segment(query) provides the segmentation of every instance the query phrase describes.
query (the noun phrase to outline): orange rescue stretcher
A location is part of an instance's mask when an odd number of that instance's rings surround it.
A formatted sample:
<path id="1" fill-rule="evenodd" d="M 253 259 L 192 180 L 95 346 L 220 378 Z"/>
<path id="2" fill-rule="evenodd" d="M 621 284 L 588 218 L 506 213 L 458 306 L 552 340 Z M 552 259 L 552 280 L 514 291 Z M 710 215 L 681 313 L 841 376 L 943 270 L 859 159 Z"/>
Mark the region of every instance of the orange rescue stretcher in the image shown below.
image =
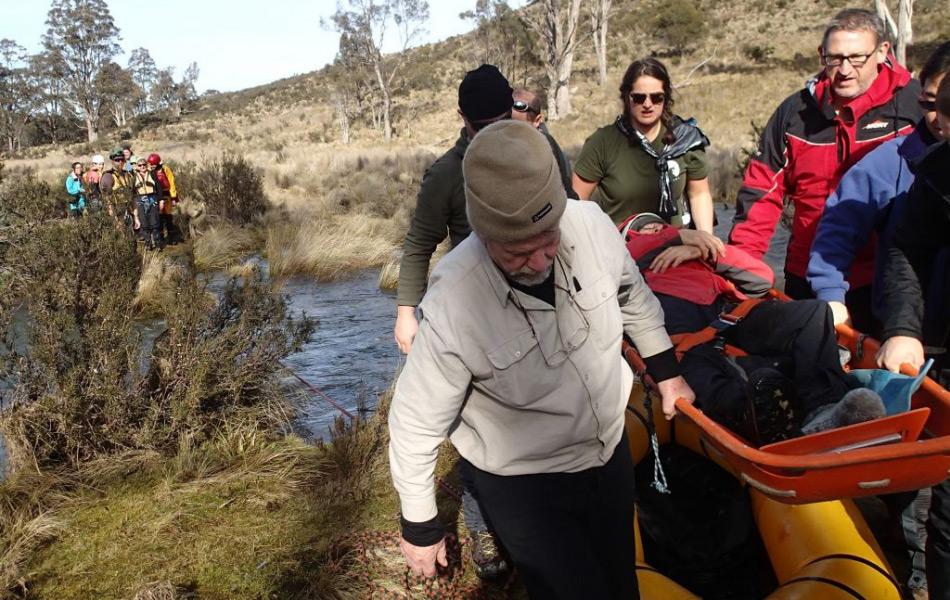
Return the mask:
<path id="1" fill-rule="evenodd" d="M 679 413 L 669 425 L 655 418 L 660 443 L 674 441 L 703 454 L 764 495 L 786 504 L 800 504 L 914 490 L 935 485 L 950 476 L 950 393 L 930 378 L 924 378 L 923 384 L 913 396 L 909 411 L 871 421 L 770 444 L 756 448 L 733 432 L 710 419 L 698 408 L 681 400 L 676 403 Z M 850 350 L 851 358 L 846 369 L 874 368 L 878 342 L 846 326 L 838 326 L 838 344 Z M 624 342 L 623 354 L 635 372 L 651 386 L 643 361 L 632 346 Z M 726 353 L 741 353 L 739 349 L 726 346 Z M 633 414 L 645 424 L 648 414 Z M 774 298 L 784 299 L 783 294 L 773 293 Z M 916 375 L 910 370 L 904 374 Z"/>

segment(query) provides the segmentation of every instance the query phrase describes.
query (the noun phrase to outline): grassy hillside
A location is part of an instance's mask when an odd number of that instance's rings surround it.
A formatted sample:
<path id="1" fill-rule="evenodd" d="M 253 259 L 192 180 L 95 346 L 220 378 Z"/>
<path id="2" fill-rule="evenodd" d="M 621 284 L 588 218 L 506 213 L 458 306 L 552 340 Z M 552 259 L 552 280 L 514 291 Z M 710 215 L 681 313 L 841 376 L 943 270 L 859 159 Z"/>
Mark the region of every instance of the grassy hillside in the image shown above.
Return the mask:
<path id="1" fill-rule="evenodd" d="M 394 140 L 385 143 L 366 109 L 352 120 L 350 144 L 341 144 L 330 97 L 331 87 L 326 69 L 238 92 L 204 97 L 195 111 L 164 125 L 155 116 L 133 123 L 132 146 L 140 153 L 155 151 L 188 175 L 225 155 L 244 157 L 263 177 L 263 190 L 273 210 L 252 222 L 252 235 L 236 235 L 232 227 L 216 226 L 195 250 L 199 264 L 217 267 L 235 265 L 246 252 L 258 250 L 271 261 L 273 275 L 308 275 L 326 280 L 360 268 L 388 265 L 387 278 L 394 280 L 402 238 L 407 229 L 422 173 L 432 160 L 451 146 L 462 124 L 457 112 L 457 86 L 466 71 L 482 62 L 477 35 L 467 34 L 410 50 L 394 100 Z M 611 122 L 620 109 L 617 87 L 627 64 L 637 57 L 655 54 L 667 63 L 673 78 L 677 114 L 696 118 L 710 139 L 711 187 L 715 199 L 731 203 L 737 190 L 742 149 L 754 146 L 753 123 L 761 127 L 779 102 L 818 70 L 817 49 L 825 22 L 847 4 L 839 0 L 737 0 L 728 3 L 715 0 L 615 0 L 608 45 L 608 84 L 597 86 L 595 58 L 589 36 L 578 48 L 571 87 L 575 114 L 549 124 L 551 132 L 572 158 L 595 128 Z M 71 162 L 112 147 L 119 139 L 105 139 L 101 144 L 32 148 L 7 163 L 11 170 L 27 167 L 59 187 Z M 915 43 L 906 62 L 915 70 L 940 40 L 950 39 L 950 20 L 945 19 L 945 0 L 917 0 L 914 14 Z M 536 64 L 520 72 L 512 84 L 543 90 L 543 69 Z M 669 26 L 670 15 L 689 17 Z M 191 190 L 205 183 L 191 180 Z"/>

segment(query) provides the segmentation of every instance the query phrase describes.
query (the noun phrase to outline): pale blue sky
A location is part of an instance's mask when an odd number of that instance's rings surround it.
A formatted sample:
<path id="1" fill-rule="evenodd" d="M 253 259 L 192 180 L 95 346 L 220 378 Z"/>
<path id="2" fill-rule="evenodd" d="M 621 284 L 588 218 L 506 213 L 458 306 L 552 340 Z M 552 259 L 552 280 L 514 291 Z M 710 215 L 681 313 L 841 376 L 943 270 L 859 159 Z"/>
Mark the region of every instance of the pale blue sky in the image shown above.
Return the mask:
<path id="1" fill-rule="evenodd" d="M 320 16 L 327 17 L 335 11 L 336 0 L 268 0 L 264 2 L 247 2 L 239 0 L 163 0 L 148 2 L 136 0 L 107 0 L 120 33 L 123 56 L 116 62 L 125 67 L 131 49 L 146 47 L 159 67 L 174 66 L 178 78 L 190 62 L 197 61 L 200 71 L 198 90 L 232 91 L 266 83 L 282 78 L 318 69 L 333 59 L 337 49 L 338 34 L 320 28 Z M 40 50 L 49 0 L 0 0 L 0 38 L 11 38 L 32 53 Z M 435 41 L 468 31 L 470 22 L 459 20 L 458 13 L 475 8 L 475 0 L 430 0 L 430 19 L 427 24 L 428 34 L 423 41 Z M 524 0 L 508 2 L 514 6 L 523 6 Z"/>

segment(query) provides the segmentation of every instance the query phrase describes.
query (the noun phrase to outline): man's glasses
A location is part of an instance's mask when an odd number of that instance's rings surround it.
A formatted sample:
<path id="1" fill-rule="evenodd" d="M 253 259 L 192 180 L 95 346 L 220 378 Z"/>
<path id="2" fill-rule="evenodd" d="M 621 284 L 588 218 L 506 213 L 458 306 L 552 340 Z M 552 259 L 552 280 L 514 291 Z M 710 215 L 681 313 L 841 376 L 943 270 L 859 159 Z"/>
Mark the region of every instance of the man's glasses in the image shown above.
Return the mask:
<path id="1" fill-rule="evenodd" d="M 519 100 L 513 102 L 512 109 L 518 112 L 523 113 L 532 112 L 536 112 L 529 104 L 523 101 Z"/>
<path id="2" fill-rule="evenodd" d="M 869 58 L 875 54 L 876 50 L 870 53 L 853 55 L 822 55 L 822 65 L 829 67 L 836 67 L 841 66 L 846 59 L 852 67 L 857 68 L 863 67 L 868 62 Z"/>
<path id="3" fill-rule="evenodd" d="M 923 111 L 927 112 L 931 112 L 936 111 L 936 101 L 932 100 L 918 99 L 918 104 Z"/>
<path id="4" fill-rule="evenodd" d="M 629 97 L 634 104 L 641 105 L 645 103 L 647 98 L 649 98 L 652 104 L 664 104 L 666 96 L 665 93 L 660 92 L 656 93 L 630 93 Z"/>

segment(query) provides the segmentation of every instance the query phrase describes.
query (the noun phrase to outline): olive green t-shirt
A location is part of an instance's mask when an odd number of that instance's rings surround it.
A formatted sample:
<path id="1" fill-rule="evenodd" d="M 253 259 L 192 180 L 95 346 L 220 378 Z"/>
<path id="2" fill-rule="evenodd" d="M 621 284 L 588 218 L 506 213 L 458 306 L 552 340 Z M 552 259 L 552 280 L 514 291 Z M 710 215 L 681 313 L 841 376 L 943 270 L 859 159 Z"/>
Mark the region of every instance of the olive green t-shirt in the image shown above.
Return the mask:
<path id="1" fill-rule="evenodd" d="M 632 146 L 629 139 L 612 123 L 595 131 L 586 141 L 574 166 L 575 173 L 584 180 L 599 183 L 589 199 L 595 202 L 618 224 L 634 213 L 658 211 L 660 197 L 660 178 L 655 159 L 649 155 L 637 144 Z M 673 220 L 673 226 L 682 226 L 685 209 L 685 189 L 687 180 L 701 180 L 708 176 L 709 169 L 705 150 L 693 149 L 671 162 L 671 188 L 678 215 Z M 662 153 L 666 128 L 662 128 L 659 134 L 652 144 L 658 153 Z"/>

